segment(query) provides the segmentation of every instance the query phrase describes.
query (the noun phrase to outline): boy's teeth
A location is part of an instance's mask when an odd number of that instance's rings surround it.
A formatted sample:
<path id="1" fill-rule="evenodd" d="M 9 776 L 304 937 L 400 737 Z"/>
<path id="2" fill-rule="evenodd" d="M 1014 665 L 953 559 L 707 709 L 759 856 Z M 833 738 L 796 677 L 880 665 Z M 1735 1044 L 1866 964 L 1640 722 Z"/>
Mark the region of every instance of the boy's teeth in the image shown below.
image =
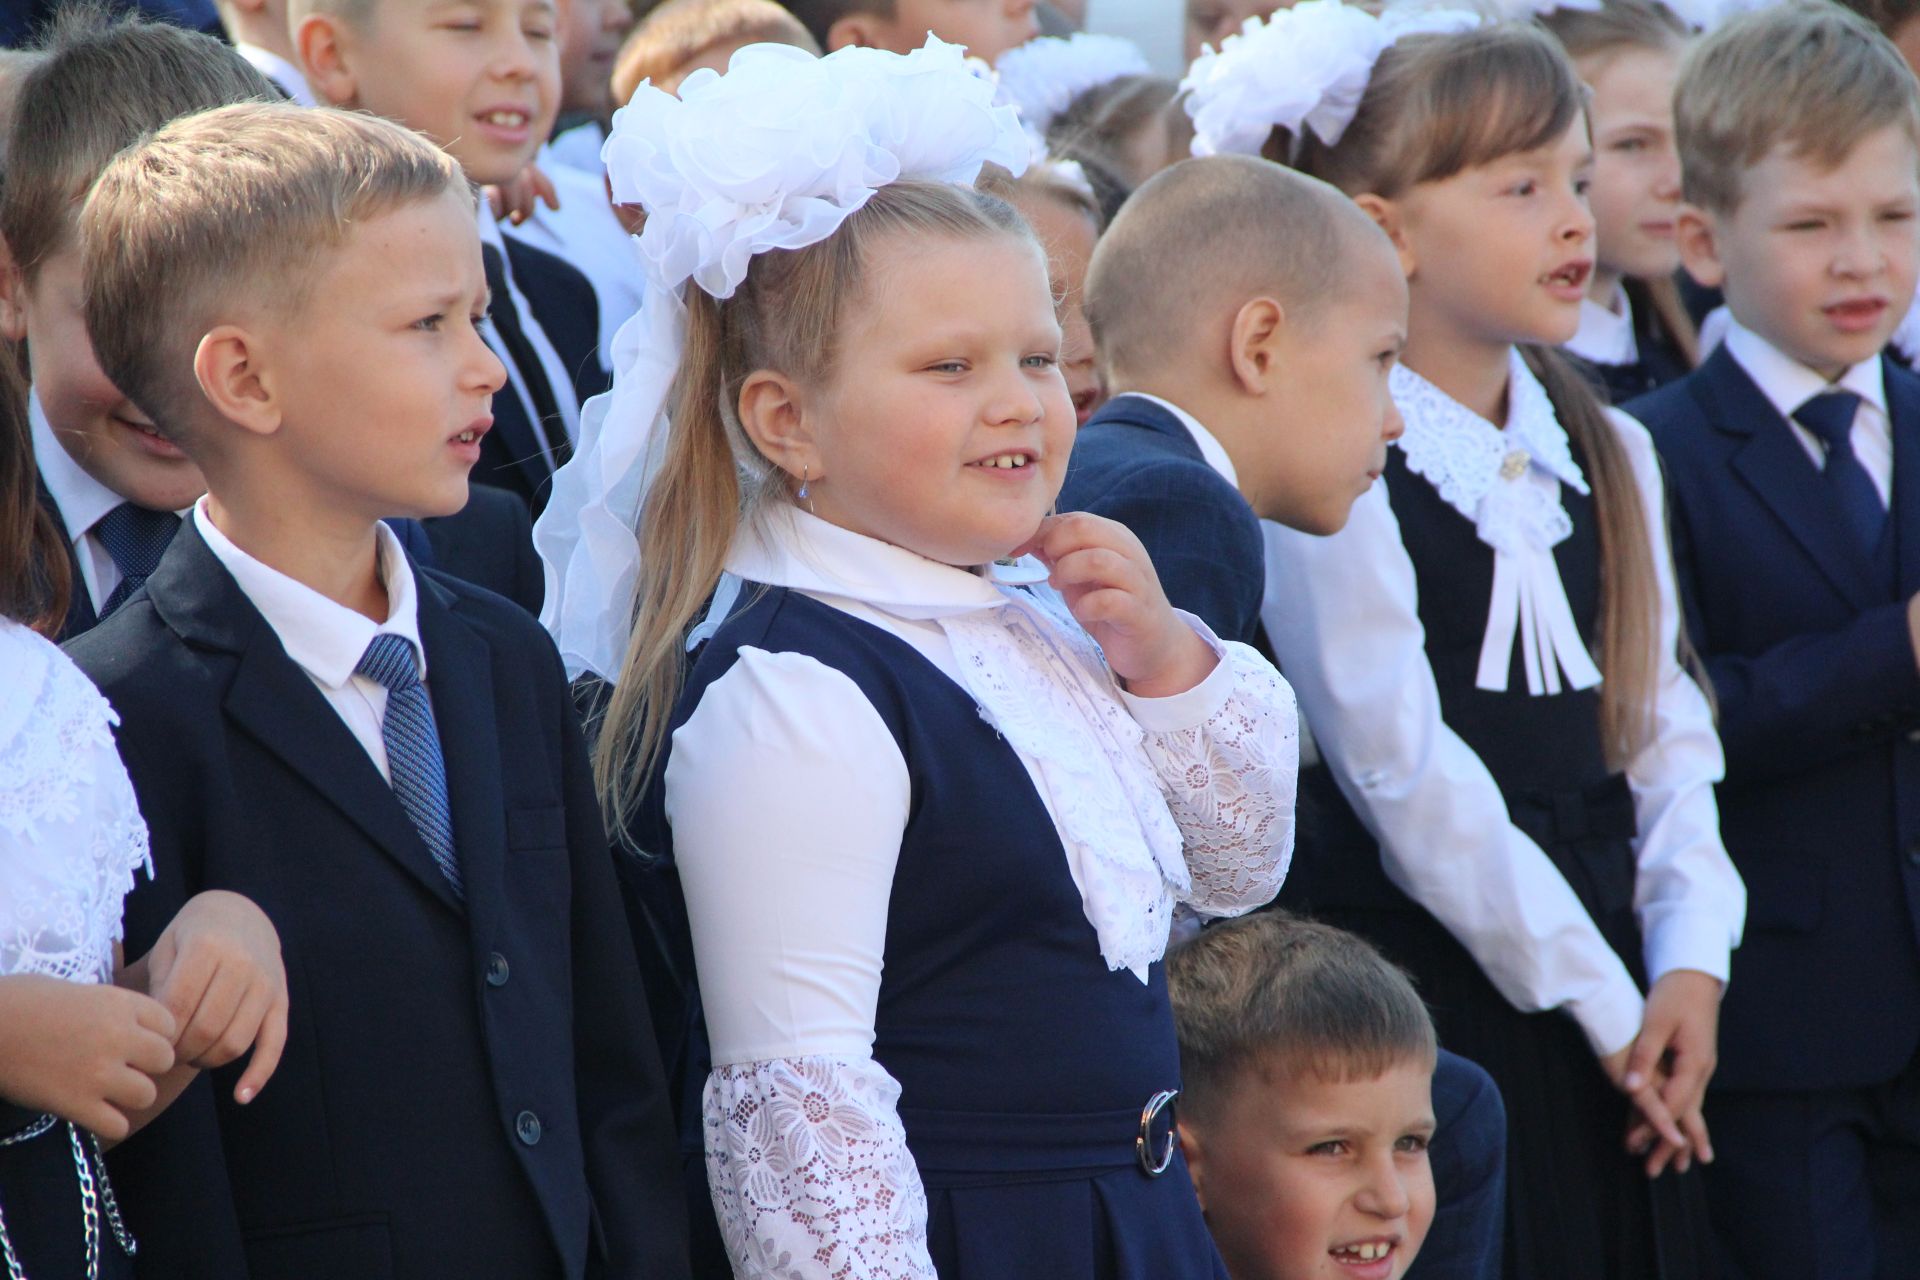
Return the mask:
<path id="1" fill-rule="evenodd" d="M 1372 1261 L 1386 1258 L 1392 1246 L 1386 1242 L 1372 1242 L 1340 1247 L 1335 1250 L 1336 1254 L 1360 1261 Z"/>
<path id="2" fill-rule="evenodd" d="M 1007 469 L 1012 469 L 1026 466 L 1030 460 L 1029 455 L 1019 454 L 1013 455 L 1001 455 L 984 461 L 980 465 L 992 468 Z"/>

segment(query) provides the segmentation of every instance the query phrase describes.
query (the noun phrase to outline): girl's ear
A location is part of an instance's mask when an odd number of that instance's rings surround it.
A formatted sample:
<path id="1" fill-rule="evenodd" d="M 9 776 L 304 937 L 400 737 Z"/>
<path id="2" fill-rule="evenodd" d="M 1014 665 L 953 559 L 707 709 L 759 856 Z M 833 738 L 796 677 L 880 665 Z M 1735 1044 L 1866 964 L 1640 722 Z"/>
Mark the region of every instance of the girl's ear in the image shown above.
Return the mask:
<path id="1" fill-rule="evenodd" d="M 1695 205 L 1682 203 L 1675 217 L 1675 236 L 1683 266 L 1690 276 L 1704 288 L 1717 288 L 1724 282 L 1725 272 L 1718 248 L 1718 225 L 1714 215 Z"/>
<path id="2" fill-rule="evenodd" d="M 1262 395 L 1270 390 L 1280 369 L 1282 344 L 1286 336 L 1287 318 L 1282 304 L 1273 298 L 1262 296 L 1247 300 L 1235 314 L 1230 333 L 1229 361 L 1233 377 L 1240 390 L 1248 395 Z"/>
<path id="3" fill-rule="evenodd" d="M 784 374 L 764 369 L 752 373 L 742 385 L 736 410 L 743 430 L 763 456 L 797 480 L 804 476 L 815 481 L 824 477 L 812 430 L 812 421 L 804 409 L 799 386 Z"/>
<path id="4" fill-rule="evenodd" d="M 281 426 L 281 413 L 272 380 L 263 367 L 256 338 L 241 327 L 230 325 L 220 325 L 203 336 L 194 353 L 193 370 L 203 393 L 220 417 L 255 436 L 273 435 Z"/>
<path id="5" fill-rule="evenodd" d="M 1391 241 L 1400 260 L 1403 273 L 1409 280 L 1413 277 L 1417 264 L 1411 240 L 1408 234 L 1404 209 L 1399 203 L 1372 193 L 1364 193 L 1354 197 L 1355 204 L 1381 227 Z"/>

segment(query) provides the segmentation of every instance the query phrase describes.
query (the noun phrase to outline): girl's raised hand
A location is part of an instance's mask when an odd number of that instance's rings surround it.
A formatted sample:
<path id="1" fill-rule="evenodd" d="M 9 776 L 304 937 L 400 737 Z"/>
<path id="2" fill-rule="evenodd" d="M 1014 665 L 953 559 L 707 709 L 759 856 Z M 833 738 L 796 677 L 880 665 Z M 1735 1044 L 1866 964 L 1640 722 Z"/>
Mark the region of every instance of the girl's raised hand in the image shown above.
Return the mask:
<path id="1" fill-rule="evenodd" d="M 1131 694 L 1142 697 L 1164 697 L 1186 692 L 1204 680 L 1219 662 L 1216 652 L 1171 607 L 1143 545 L 1123 524 L 1088 513 L 1077 512 L 1048 516 L 1031 540 L 1013 553 L 1037 555 L 1050 570 L 1049 584 L 1060 592 L 1073 615 L 1101 646 L 1111 668 Z"/>
<path id="2" fill-rule="evenodd" d="M 157 1078 L 174 1067 L 175 1020 L 163 1005 L 144 995 L 112 985 L 81 983 L 37 975 L 0 976 L 0 1097 L 29 1110 L 48 1112 L 78 1125 L 110 1143 L 123 1139 L 131 1129 L 130 1116 L 154 1105 Z"/>

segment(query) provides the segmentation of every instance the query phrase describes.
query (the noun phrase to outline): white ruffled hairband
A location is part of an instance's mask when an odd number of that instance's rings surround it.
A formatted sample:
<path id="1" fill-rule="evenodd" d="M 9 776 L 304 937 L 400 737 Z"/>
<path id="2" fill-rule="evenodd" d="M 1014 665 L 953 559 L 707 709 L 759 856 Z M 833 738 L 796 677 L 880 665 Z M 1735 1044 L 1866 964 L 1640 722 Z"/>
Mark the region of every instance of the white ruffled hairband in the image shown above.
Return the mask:
<path id="1" fill-rule="evenodd" d="M 1002 100 L 1016 107 L 1029 130 L 1043 141 L 1054 122 L 1084 93 L 1127 76 L 1151 74 L 1151 66 L 1134 42 L 1114 35 L 1078 33 L 1067 37 L 1038 37 L 1003 54 L 994 67 Z"/>
<path id="2" fill-rule="evenodd" d="M 685 290 L 690 284 L 721 300 L 733 295 L 759 252 L 800 249 L 827 239 L 882 186 L 906 179 L 971 184 L 987 162 L 1024 172 L 1031 150 L 1013 108 L 994 103 L 994 85 L 969 71 L 960 48 L 930 37 L 925 47 L 906 55 L 850 46 L 820 59 L 788 46 L 767 44 L 739 49 L 725 74 L 701 69 L 682 83 L 677 97 L 644 84 L 615 116 L 603 153 L 616 203 L 640 205 L 648 215 L 636 245 L 647 281 L 640 311 L 620 328 L 613 342 L 614 387 L 583 407 L 578 450 L 555 474 L 551 498 L 533 532 L 547 574 L 542 621 L 556 640 L 570 678 L 590 670 L 612 680 L 627 650 L 640 556 L 636 531 L 644 498 L 667 437 L 666 405 L 686 336 Z"/>
<path id="3" fill-rule="evenodd" d="M 1391 8 L 1379 17 L 1341 0 L 1303 0 L 1292 8 L 1279 10 L 1266 19 L 1251 18 L 1216 51 L 1209 47 L 1197 58 L 1180 86 L 1195 127 L 1192 154 L 1259 154 L 1274 128 L 1283 126 L 1298 140 L 1308 129 L 1326 145 L 1336 145 L 1356 115 L 1378 58 L 1401 37 L 1418 34 L 1447 34 L 1473 29 L 1484 22 L 1479 12 L 1412 6 Z"/>

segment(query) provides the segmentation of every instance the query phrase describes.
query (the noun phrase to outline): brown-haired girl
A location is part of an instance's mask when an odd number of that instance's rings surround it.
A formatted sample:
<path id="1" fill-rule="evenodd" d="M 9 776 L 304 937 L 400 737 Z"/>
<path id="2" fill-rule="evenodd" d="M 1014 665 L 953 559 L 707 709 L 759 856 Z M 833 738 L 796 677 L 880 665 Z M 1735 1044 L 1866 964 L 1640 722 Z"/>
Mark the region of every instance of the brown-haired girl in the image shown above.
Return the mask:
<path id="1" fill-rule="evenodd" d="M 1576 333 L 1564 348 L 1592 371 L 1612 404 L 1622 404 L 1684 375 L 1699 361 L 1698 333 L 1682 301 L 1675 277 L 1680 265 L 1674 225 L 1680 202 L 1680 164 L 1674 135 L 1673 96 L 1690 30 L 1660 0 L 1604 0 L 1593 8 L 1560 7 L 1539 20 L 1562 43 L 1589 92 L 1587 108 L 1594 154 L 1589 199 L 1596 225 L 1595 260 Z"/>
<path id="2" fill-rule="evenodd" d="M 1030 144 L 953 47 L 934 43 L 910 56 L 849 47 L 818 61 L 779 46 L 750 46 L 677 100 L 643 87 L 619 118 L 607 154 L 616 196 L 649 212 L 639 249 L 653 276 L 646 309 L 662 332 L 637 345 L 535 533 L 550 564 L 549 618 L 563 650 L 617 678 L 598 757 L 603 789 L 640 846 L 673 862 L 683 886 L 712 1061 L 702 1108 L 709 1187 L 736 1275 L 1208 1280 L 1225 1276 L 1169 1134 L 1179 1066 L 1162 965 L 1174 905 L 1233 915 L 1272 897 L 1291 849 L 1293 701 L 1268 663 L 1171 610 L 1140 544 L 1119 525 L 1086 515 L 1050 516 L 1074 434 L 1044 253 L 1008 205 L 969 186 L 986 160 L 1019 170 Z M 687 631 L 705 614 L 698 657 L 686 668 Z"/>
<path id="3" fill-rule="evenodd" d="M 1392 386 L 1406 432 L 1345 530 L 1325 540 L 1270 530 L 1266 626 L 1331 769 L 1327 828 L 1288 898 L 1374 940 L 1417 975 L 1447 1047 L 1482 1063 L 1503 1089 L 1509 1116 L 1507 1275 L 1582 1279 L 1691 1275 L 1699 1239 L 1673 1175 L 1650 1182 L 1622 1146 L 1652 1143 L 1648 1174 L 1712 1155 L 1699 1107 L 1712 1066 L 1719 995 L 1744 916 L 1744 893 L 1720 843 L 1713 792 L 1723 765 L 1706 698 L 1678 662 L 1679 628 L 1656 463 L 1646 431 L 1602 406 L 1553 348 L 1572 335 L 1593 269 L 1593 223 L 1585 194 L 1591 155 L 1580 86 L 1563 52 L 1540 29 L 1436 12 L 1379 20 L 1330 0 L 1307 0 L 1197 64 L 1190 79 L 1200 150 L 1261 150 L 1345 189 L 1393 238 L 1410 283 L 1410 330 Z"/>

